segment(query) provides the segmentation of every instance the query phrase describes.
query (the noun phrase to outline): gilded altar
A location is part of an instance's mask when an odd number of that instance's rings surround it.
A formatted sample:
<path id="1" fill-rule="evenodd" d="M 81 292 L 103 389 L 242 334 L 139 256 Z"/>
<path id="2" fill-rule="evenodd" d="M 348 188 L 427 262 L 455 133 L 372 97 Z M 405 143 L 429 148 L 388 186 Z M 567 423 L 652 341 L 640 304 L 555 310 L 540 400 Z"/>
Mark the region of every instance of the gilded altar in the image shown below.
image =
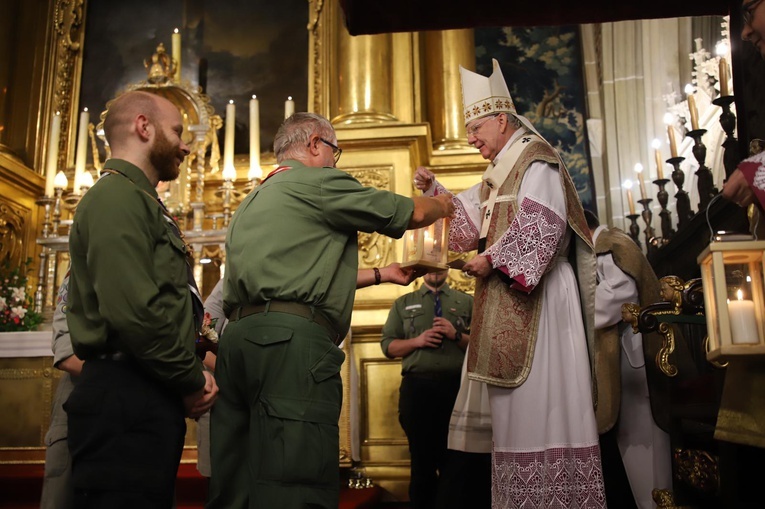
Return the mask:
<path id="1" fill-rule="evenodd" d="M 475 50 L 472 30 L 351 37 L 344 27 L 338 1 L 308 1 L 308 109 L 332 120 L 344 153 L 341 167 L 364 184 L 413 196 L 412 173 L 421 164 L 434 169 L 446 186 L 458 191 L 475 184 L 486 165 L 478 152 L 467 144 L 462 118 L 458 65 L 475 68 Z M 38 307 L 50 315 L 56 290 L 67 263 L 67 229 L 81 190 L 57 188 L 53 195 L 43 199 L 45 161 L 51 157 L 52 115 L 60 114 L 60 138 L 54 166 L 73 180 L 87 9 L 86 0 L 48 0 L 47 11 L 38 13 L 36 29 L 23 36 L 39 63 L 30 101 L 38 107 L 33 119 L 26 118 L 29 157 L 22 159 L 0 145 L 0 214 L 4 228 L 1 259 L 17 261 L 32 257 L 37 261 L 34 279 Z M 379 347 L 380 331 L 393 300 L 412 289 L 383 284 L 357 292 L 350 337 L 345 346 L 349 361 L 344 365 L 344 406 L 341 418 L 341 465 L 354 466 L 399 498 L 405 498 L 409 470 L 407 442 L 396 416 L 401 363 L 385 358 Z M 216 133 L 224 124 L 203 92 L 176 74 L 168 54 L 158 48 L 156 53 L 137 56 L 134 65 L 140 69 L 146 58 L 146 76 L 129 87 L 161 94 L 175 103 L 181 111 L 192 152 L 174 189 L 170 190 L 177 214 L 184 219 L 187 238 L 196 247 L 195 275 L 205 296 L 211 290 L 225 261 L 222 246 L 227 223 L 238 202 L 257 182 L 247 178 L 249 159 L 245 153 L 234 155 L 235 178 L 226 178 L 217 165 L 220 154 Z M 43 438 L 48 426 L 50 402 L 60 373 L 50 367 L 50 356 L 3 358 L 0 383 L 15 390 L 2 392 L 2 405 L 18 405 L 18 394 L 37 403 L 19 414 L 19 421 L 4 431 L 0 444 L 0 463 L 41 462 L 44 457 Z M 403 243 L 377 234 L 359 234 L 359 268 L 377 267 L 401 260 Z M 194 425 L 188 433 L 184 461 L 196 461 Z M 260 162 L 265 171 L 276 163 L 272 153 L 264 151 Z M 470 291 L 471 282 L 456 275 L 452 285 Z M 97 143 L 99 120 L 95 117 L 88 142 Z M 93 165 L 87 170 L 98 171 L 100 162 L 94 149 Z M 212 259 L 216 263 L 202 264 L 203 259 Z M 375 66 L 362 65 L 371 59 Z"/>

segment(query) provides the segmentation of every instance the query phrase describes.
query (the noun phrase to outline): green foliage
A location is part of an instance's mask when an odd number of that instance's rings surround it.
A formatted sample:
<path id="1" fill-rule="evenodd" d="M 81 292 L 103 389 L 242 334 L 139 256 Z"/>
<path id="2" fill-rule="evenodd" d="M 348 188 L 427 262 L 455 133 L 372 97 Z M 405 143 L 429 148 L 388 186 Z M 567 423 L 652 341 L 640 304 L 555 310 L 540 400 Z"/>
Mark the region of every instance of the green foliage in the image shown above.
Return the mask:
<path id="1" fill-rule="evenodd" d="M 31 257 L 20 267 L 12 268 L 7 261 L 0 269 L 0 332 L 25 331 L 35 330 L 42 321 L 42 316 L 34 311 L 34 303 L 32 293 L 28 287 L 28 279 L 27 275 L 30 270 Z"/>

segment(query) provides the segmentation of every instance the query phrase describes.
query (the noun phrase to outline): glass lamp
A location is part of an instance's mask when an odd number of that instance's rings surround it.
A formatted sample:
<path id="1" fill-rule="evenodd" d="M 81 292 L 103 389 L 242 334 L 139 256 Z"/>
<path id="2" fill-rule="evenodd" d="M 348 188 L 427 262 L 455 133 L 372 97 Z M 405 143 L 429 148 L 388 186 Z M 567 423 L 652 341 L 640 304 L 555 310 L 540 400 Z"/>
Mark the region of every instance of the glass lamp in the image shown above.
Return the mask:
<path id="1" fill-rule="evenodd" d="M 448 218 L 438 220 L 429 226 L 407 232 L 404 239 L 404 253 L 402 267 L 409 267 L 426 272 L 436 272 L 448 268 L 447 263 L 449 222 Z"/>
<path id="2" fill-rule="evenodd" d="M 765 355 L 765 281 L 763 277 L 765 257 L 765 241 L 754 241 L 750 235 L 733 235 L 717 234 L 697 259 L 701 269 L 708 337 L 707 360 L 712 361 L 731 356 L 746 355 Z"/>

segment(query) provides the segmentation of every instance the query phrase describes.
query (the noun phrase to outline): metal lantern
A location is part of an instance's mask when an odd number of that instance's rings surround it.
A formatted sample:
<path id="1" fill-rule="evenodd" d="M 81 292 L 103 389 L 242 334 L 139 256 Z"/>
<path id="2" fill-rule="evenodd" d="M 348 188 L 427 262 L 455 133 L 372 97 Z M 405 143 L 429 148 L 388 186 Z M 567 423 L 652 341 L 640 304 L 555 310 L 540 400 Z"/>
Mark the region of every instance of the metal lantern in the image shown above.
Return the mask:
<path id="1" fill-rule="evenodd" d="M 404 253 L 402 267 L 411 267 L 426 272 L 434 272 L 447 269 L 448 240 L 449 224 L 448 218 L 438 220 L 429 226 L 407 232 L 404 241 Z"/>
<path id="2" fill-rule="evenodd" d="M 763 278 L 765 257 L 765 241 L 754 241 L 751 236 L 722 234 L 715 237 L 697 259 L 701 269 L 708 337 L 707 359 L 711 361 L 728 356 L 765 354 L 765 282 Z"/>

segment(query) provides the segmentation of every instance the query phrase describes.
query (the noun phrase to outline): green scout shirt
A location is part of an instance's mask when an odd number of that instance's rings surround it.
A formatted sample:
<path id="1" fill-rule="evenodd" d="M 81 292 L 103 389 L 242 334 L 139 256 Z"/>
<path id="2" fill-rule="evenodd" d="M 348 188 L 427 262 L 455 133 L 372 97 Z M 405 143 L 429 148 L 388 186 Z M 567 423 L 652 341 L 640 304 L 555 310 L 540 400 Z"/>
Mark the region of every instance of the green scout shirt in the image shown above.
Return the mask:
<path id="1" fill-rule="evenodd" d="M 118 351 L 135 358 L 141 365 L 168 385 L 184 395 L 197 391 L 204 386 L 205 381 L 200 360 L 195 356 L 195 331 L 192 307 L 192 297 L 188 287 L 185 247 L 165 218 L 155 190 L 139 168 L 123 160 L 109 159 L 104 167 L 121 172 L 124 176 L 111 174 L 102 178 L 84 195 L 77 208 L 69 239 L 71 270 L 67 319 L 76 355 L 84 360 L 93 359 L 103 353 Z"/>
<path id="2" fill-rule="evenodd" d="M 378 232 L 399 239 L 406 230 L 414 209 L 414 200 L 389 192 L 363 186 L 347 173 L 337 169 L 308 167 L 295 160 L 288 160 L 282 164 L 292 168 L 273 175 L 244 199 L 233 216 L 226 239 L 226 280 L 224 288 L 224 310 L 228 316 L 237 307 L 274 300 L 289 301 L 313 305 L 333 323 L 342 338 L 349 328 L 355 292 L 358 266 L 357 231 Z"/>
<path id="3" fill-rule="evenodd" d="M 424 283 L 420 289 L 400 297 L 394 302 L 382 331 L 381 347 L 384 354 L 391 359 L 387 349 L 393 339 L 412 339 L 433 326 L 434 310 L 434 295 Z M 402 374 L 412 373 L 460 375 L 465 352 L 455 342 L 444 337 L 441 348 L 418 348 L 402 359 Z M 445 283 L 439 291 L 442 307 L 442 316 L 450 321 L 458 331 L 466 333 L 470 326 L 473 304 L 473 297 L 460 291 L 451 288 Z"/>

